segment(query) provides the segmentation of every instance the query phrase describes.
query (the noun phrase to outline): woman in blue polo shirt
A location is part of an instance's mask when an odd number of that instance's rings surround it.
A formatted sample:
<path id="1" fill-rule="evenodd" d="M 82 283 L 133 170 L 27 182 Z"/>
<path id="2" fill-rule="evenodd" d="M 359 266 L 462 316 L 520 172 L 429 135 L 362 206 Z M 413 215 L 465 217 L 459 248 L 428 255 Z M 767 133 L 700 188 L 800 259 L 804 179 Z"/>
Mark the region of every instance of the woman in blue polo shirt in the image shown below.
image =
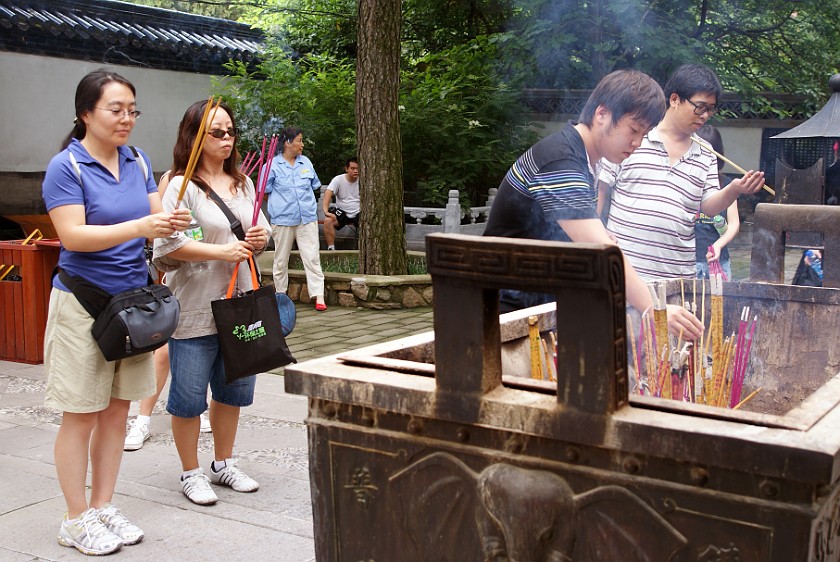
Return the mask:
<path id="1" fill-rule="evenodd" d="M 269 195 L 268 210 L 275 250 L 273 266 L 273 275 L 276 292 L 285 293 L 288 287 L 288 262 L 293 242 L 297 244 L 306 274 L 308 295 L 316 300 L 316 310 L 322 311 L 327 309 L 324 298 L 324 277 L 320 263 L 317 205 L 314 192 L 322 186 L 310 160 L 302 154 L 304 146 L 302 130 L 298 128 L 288 127 L 282 131 L 279 141 L 283 153 L 272 160 L 267 180 L 266 191 Z"/>
<path id="2" fill-rule="evenodd" d="M 148 284 L 148 271 L 143 248 L 146 238 L 166 237 L 189 226 L 188 210 L 164 214 L 146 155 L 125 146 L 140 113 L 136 108 L 135 87 L 126 79 L 105 69 L 89 73 L 78 84 L 75 97 L 75 127 L 64 143 L 64 149 L 50 161 L 43 184 L 43 199 L 61 241 L 59 266 L 71 276 L 85 278 L 112 295 Z M 106 361 L 90 332 L 94 320 L 56 275 L 51 292 L 45 338 L 45 365 L 48 378 L 45 404 L 64 412 L 54 449 L 56 471 L 68 509 L 58 533 L 58 543 L 91 555 L 107 554 L 143 539 L 143 531 L 128 520 L 112 502 L 122 456 L 124 431 L 130 402 L 151 395 L 155 389 L 152 352 L 112 362 Z M 90 500 L 86 496 L 88 457 L 92 474 Z"/>

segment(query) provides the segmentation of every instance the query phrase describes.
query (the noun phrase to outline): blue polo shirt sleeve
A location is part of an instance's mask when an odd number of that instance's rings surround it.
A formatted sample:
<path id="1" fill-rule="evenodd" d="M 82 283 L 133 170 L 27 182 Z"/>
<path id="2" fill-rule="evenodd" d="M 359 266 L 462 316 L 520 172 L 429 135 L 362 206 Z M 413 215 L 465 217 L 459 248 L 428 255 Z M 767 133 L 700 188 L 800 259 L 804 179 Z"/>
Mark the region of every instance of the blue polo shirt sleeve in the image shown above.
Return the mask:
<path id="1" fill-rule="evenodd" d="M 85 201 L 79 178 L 70 161 L 69 148 L 63 150 L 52 158 L 47 168 L 44 181 L 42 185 L 42 194 L 47 211 L 66 205 L 84 205 Z"/>

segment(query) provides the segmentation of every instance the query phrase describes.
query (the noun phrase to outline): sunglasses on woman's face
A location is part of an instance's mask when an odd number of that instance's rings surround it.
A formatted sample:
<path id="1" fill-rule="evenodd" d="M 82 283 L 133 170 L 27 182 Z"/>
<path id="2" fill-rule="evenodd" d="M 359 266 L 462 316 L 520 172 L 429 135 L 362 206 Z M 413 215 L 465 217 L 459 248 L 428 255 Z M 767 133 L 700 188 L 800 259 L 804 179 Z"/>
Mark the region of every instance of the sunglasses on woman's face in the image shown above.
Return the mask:
<path id="1" fill-rule="evenodd" d="M 237 128 L 230 128 L 226 129 L 212 129 L 206 133 L 217 139 L 223 139 L 227 133 L 231 137 L 236 137 L 238 133 Z"/>

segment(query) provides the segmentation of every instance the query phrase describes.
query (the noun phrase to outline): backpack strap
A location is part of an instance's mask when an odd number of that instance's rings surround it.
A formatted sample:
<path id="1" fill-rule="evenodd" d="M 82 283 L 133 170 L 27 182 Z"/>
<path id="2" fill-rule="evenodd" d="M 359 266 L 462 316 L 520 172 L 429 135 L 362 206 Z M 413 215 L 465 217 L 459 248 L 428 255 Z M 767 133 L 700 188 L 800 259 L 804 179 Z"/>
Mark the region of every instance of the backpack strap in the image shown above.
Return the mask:
<path id="1" fill-rule="evenodd" d="M 80 185 L 83 186 L 81 175 L 81 169 L 75 157 L 72 152 L 68 150 L 68 155 L 71 165 L 75 172 Z"/>
<path id="2" fill-rule="evenodd" d="M 143 171 L 144 179 L 148 182 L 149 175 L 149 171 L 146 163 L 135 146 L 128 146 L 134 155 L 138 163 Z"/>
<path id="3" fill-rule="evenodd" d="M 148 181 L 149 176 L 149 172 L 147 164 L 140 154 L 136 147 L 132 146 L 128 146 L 134 155 L 137 162 L 143 172 L 144 180 Z M 84 187 L 83 185 L 80 166 L 72 152 L 68 150 L 68 155 L 71 165 L 75 172 L 80 185 Z"/>

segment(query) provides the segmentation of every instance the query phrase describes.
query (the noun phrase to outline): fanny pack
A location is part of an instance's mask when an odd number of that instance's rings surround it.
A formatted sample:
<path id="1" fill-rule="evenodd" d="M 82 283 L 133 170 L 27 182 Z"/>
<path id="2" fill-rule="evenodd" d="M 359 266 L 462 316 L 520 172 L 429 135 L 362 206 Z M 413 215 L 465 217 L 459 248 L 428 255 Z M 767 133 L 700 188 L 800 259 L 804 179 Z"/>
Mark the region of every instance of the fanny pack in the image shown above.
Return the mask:
<path id="1" fill-rule="evenodd" d="M 180 314 L 180 305 L 167 285 L 150 284 L 146 286 L 112 295 L 84 278 L 71 276 L 61 269 L 58 274 L 61 281 L 73 294 L 94 320 L 91 333 L 106 360 L 113 361 L 152 351 L 164 345 L 177 327 Z"/>

